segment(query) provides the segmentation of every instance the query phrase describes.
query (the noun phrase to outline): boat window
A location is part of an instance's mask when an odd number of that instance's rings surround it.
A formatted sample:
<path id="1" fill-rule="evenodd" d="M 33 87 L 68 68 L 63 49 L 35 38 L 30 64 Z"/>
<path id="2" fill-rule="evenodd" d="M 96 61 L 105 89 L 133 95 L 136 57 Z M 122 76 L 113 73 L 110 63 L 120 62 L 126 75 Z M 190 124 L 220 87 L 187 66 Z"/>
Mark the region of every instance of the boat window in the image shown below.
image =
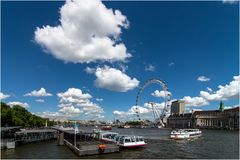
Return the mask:
<path id="1" fill-rule="evenodd" d="M 131 138 L 131 142 L 136 142 L 136 139 L 135 138 Z"/>
<path id="2" fill-rule="evenodd" d="M 139 138 L 139 141 L 143 141 L 143 138 Z"/>
<path id="3" fill-rule="evenodd" d="M 140 141 L 139 140 L 138 136 L 136 139 L 136 142 Z"/>
<path id="4" fill-rule="evenodd" d="M 125 139 L 125 142 L 131 142 L 131 140 L 129 139 Z"/>
<path id="5" fill-rule="evenodd" d="M 123 144 L 123 138 L 120 138 L 120 143 Z"/>

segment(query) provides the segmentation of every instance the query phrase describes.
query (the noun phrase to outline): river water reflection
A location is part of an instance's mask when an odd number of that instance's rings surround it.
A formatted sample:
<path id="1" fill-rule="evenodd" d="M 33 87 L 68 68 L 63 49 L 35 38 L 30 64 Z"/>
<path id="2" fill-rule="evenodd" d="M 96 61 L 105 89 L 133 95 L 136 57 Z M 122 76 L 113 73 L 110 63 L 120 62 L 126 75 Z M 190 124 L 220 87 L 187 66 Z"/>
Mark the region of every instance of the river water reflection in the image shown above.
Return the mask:
<path id="1" fill-rule="evenodd" d="M 20 158 L 39 159 L 43 158 L 48 159 L 54 158 L 55 159 L 73 159 L 78 158 L 89 159 L 97 159 L 101 158 L 108 159 L 122 159 L 120 158 L 129 159 L 168 159 L 185 158 L 210 159 L 214 158 L 217 159 L 239 159 L 239 131 L 209 130 L 203 130 L 203 136 L 197 139 L 176 141 L 169 139 L 169 135 L 172 130 L 166 129 L 135 129 L 137 128 L 123 129 L 113 128 L 112 132 L 117 132 L 121 134 L 134 134 L 144 136 L 147 142 L 147 146 L 144 148 L 129 150 L 124 149 L 117 153 L 102 155 L 89 156 L 79 157 L 76 155 L 69 149 L 65 146 L 57 146 L 56 140 L 43 142 L 35 143 L 19 146 L 15 149 L 11 150 L 1 150 L 1 158 L 14 158 L 12 159 Z M 86 130 L 92 130 L 92 128 L 83 128 Z"/>

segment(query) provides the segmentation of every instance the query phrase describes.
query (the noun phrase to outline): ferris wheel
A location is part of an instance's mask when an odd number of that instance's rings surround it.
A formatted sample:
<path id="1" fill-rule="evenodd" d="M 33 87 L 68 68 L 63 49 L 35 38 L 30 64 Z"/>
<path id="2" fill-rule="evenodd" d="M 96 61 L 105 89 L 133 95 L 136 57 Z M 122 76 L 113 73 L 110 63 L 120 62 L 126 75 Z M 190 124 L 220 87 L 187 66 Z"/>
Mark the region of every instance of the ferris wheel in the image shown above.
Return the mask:
<path id="1" fill-rule="evenodd" d="M 162 80 L 158 78 L 153 78 L 148 80 L 147 80 L 139 90 L 137 94 L 135 108 L 135 112 L 139 121 L 142 121 L 140 115 L 139 106 L 141 105 L 139 104 L 141 97 L 141 95 L 145 88 L 149 86 L 149 85 L 156 84 L 160 85 L 161 88 L 164 93 L 163 100 L 164 98 L 164 104 L 163 109 L 156 111 L 155 107 L 153 102 L 149 102 L 150 105 L 151 103 L 153 109 L 154 119 L 159 119 L 161 123 L 159 124 L 163 125 L 162 120 L 167 114 L 170 110 L 170 97 L 171 95 L 165 82 Z"/>

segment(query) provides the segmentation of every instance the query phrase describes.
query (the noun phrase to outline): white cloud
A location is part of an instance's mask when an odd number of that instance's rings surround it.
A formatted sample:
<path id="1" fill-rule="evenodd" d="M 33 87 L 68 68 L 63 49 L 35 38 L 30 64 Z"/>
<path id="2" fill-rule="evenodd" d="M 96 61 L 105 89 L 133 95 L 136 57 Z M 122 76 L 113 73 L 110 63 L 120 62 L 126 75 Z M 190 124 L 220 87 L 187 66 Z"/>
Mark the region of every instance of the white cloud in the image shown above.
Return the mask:
<path id="1" fill-rule="evenodd" d="M 165 105 L 165 102 L 161 102 L 163 103 L 155 103 L 153 104 L 155 108 L 156 109 L 160 110 L 164 109 Z M 149 103 L 144 103 L 144 107 L 149 108 L 147 109 L 152 109 L 152 105 Z"/>
<path id="2" fill-rule="evenodd" d="M 8 106 L 12 107 L 16 105 L 18 105 L 24 108 L 29 108 L 29 104 L 25 102 L 26 103 L 18 102 L 14 102 L 16 101 L 12 102 L 8 102 L 7 105 L 10 105 Z"/>
<path id="3" fill-rule="evenodd" d="M 117 61 L 124 61 L 132 55 L 127 53 L 127 49 L 123 43 L 119 43 L 121 31 L 122 28 L 128 28 L 129 24 L 127 17 L 122 14 L 119 10 L 115 10 L 109 9 L 99 0 L 68 0 L 60 10 L 60 25 L 53 27 L 48 25 L 41 28 L 37 27 L 35 34 L 35 41 L 39 44 L 48 52 L 58 59 L 62 60 L 66 62 L 81 63 L 86 63 L 100 61 L 108 61 L 112 62 Z"/>
<path id="4" fill-rule="evenodd" d="M 199 81 L 203 82 L 210 81 L 210 78 L 204 76 L 200 76 L 196 79 Z"/>
<path id="5" fill-rule="evenodd" d="M 171 92 L 167 91 L 166 92 L 162 90 L 163 91 L 156 90 L 152 93 L 151 94 L 152 96 L 157 97 L 161 97 L 165 98 L 166 97 L 171 96 Z"/>
<path id="6" fill-rule="evenodd" d="M 24 95 L 25 96 L 30 96 L 39 97 L 52 96 L 52 94 L 51 93 L 47 93 L 45 89 L 44 88 L 40 88 L 40 90 L 36 91 L 38 90 L 35 90 L 31 92 Z"/>
<path id="7" fill-rule="evenodd" d="M 0 100 L 5 99 L 9 97 L 10 97 L 10 95 L 2 93 L 1 91 L 0 93 Z"/>
<path id="8" fill-rule="evenodd" d="M 82 93 L 82 90 L 80 89 L 74 88 L 70 88 L 65 92 L 63 92 L 57 93 L 57 95 L 60 99 L 60 103 L 84 103 L 90 99 L 91 98 L 93 97 L 90 94 L 86 93 L 87 94 Z"/>
<path id="9" fill-rule="evenodd" d="M 220 85 L 217 87 L 219 88 L 218 90 L 214 92 L 211 88 L 207 87 L 207 90 L 210 92 L 204 91 L 200 91 L 200 96 L 198 97 L 194 97 L 186 96 L 181 100 L 184 100 L 186 102 L 186 106 L 195 106 L 193 107 L 209 105 L 210 102 L 213 101 L 228 100 L 233 99 L 237 99 L 239 96 L 240 77 L 240 76 L 234 76 L 232 81 L 224 86 Z"/>
<path id="10" fill-rule="evenodd" d="M 204 91 L 200 91 L 200 96 L 209 101 L 211 101 L 225 100 L 237 98 L 239 97 L 240 76 L 234 76 L 232 81 L 230 83 L 225 85 L 226 86 L 219 85 L 218 87 L 219 89 L 215 92 L 212 94 L 208 92 Z"/>
<path id="11" fill-rule="evenodd" d="M 89 74 L 91 74 L 95 73 L 96 69 L 94 68 L 86 67 L 84 71 Z"/>
<path id="12" fill-rule="evenodd" d="M 114 115 L 121 116 L 125 115 L 125 112 L 116 110 L 113 112 Z"/>
<path id="13" fill-rule="evenodd" d="M 118 65 L 121 71 L 125 73 L 128 68 L 128 66 L 122 63 L 118 63 Z"/>
<path id="14" fill-rule="evenodd" d="M 121 111 L 115 110 L 113 113 L 114 115 L 119 117 L 120 118 L 124 118 L 125 120 L 128 119 L 128 120 L 131 119 L 135 119 L 137 118 L 136 113 L 137 110 L 141 116 L 141 118 L 148 117 L 149 117 L 149 115 L 151 111 L 152 110 L 144 107 L 138 106 L 139 107 L 133 106 L 127 111 L 125 111 L 127 112 Z"/>
<path id="15" fill-rule="evenodd" d="M 64 107 L 59 110 L 59 112 L 64 113 L 67 115 L 70 114 L 72 116 L 76 114 L 78 116 L 80 112 L 80 109 L 76 108 L 72 106 L 68 107 Z"/>
<path id="16" fill-rule="evenodd" d="M 96 101 L 100 102 L 104 100 L 101 98 L 96 98 Z"/>
<path id="17" fill-rule="evenodd" d="M 45 112 L 41 112 L 31 113 L 38 116 L 39 116 L 43 118 L 48 118 L 52 120 L 56 120 L 61 121 L 67 120 L 68 119 L 73 117 L 70 117 L 72 116 L 68 117 L 69 115 L 64 114 L 60 112 L 56 112 L 44 111 Z"/>
<path id="18" fill-rule="evenodd" d="M 96 70 L 95 74 L 97 78 L 94 82 L 96 87 L 103 88 L 113 91 L 124 92 L 128 91 L 133 89 L 139 85 L 139 82 L 136 78 L 132 78 L 127 75 L 121 71 L 114 68 L 110 68 L 107 66 L 106 66 L 103 68 L 98 67 Z"/>
<path id="19" fill-rule="evenodd" d="M 147 66 L 145 66 L 145 71 L 155 71 L 155 66 L 154 66 L 150 64 Z"/>
<path id="20" fill-rule="evenodd" d="M 90 101 L 90 100 L 92 97 L 91 95 L 87 93 L 83 93 L 81 89 L 73 88 L 69 88 L 66 92 L 60 93 L 59 93 L 56 95 L 60 98 L 59 102 L 60 102 L 59 106 L 60 108 L 59 112 L 62 114 L 63 114 L 68 117 L 76 117 L 80 115 L 80 113 L 82 113 L 86 116 L 91 116 L 95 115 L 97 117 L 102 117 L 101 113 L 102 114 L 104 112 L 102 108 L 96 104 Z"/>
<path id="21" fill-rule="evenodd" d="M 236 3 L 240 1 L 238 0 L 223 0 L 223 3 L 235 4 Z"/>
<path id="22" fill-rule="evenodd" d="M 37 102 L 44 103 L 45 102 L 44 99 L 36 99 L 35 101 Z"/>
<path id="23" fill-rule="evenodd" d="M 213 92 L 213 90 L 209 87 L 207 87 L 207 89 L 209 92 Z"/>
<path id="24" fill-rule="evenodd" d="M 167 65 L 170 67 L 171 67 L 175 65 L 175 64 L 176 63 L 172 62 Z"/>
<path id="25" fill-rule="evenodd" d="M 194 97 L 186 96 L 181 100 L 184 100 L 187 107 L 188 106 L 194 106 L 195 107 L 208 105 L 209 103 L 207 100 L 201 97 Z"/>

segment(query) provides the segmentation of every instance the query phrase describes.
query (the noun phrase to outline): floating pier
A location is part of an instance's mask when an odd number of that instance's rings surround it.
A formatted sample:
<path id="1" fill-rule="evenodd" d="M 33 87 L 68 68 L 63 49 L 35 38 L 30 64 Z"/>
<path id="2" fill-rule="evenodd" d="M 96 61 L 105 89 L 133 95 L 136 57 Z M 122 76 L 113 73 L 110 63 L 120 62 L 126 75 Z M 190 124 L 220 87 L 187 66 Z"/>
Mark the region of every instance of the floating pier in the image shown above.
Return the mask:
<path id="1" fill-rule="evenodd" d="M 87 132 L 82 130 L 78 133 L 76 133 L 75 135 L 74 130 L 62 130 L 58 128 L 53 128 L 57 130 L 58 130 L 58 145 L 65 145 L 68 147 L 79 156 L 95 155 L 100 154 L 105 154 L 110 153 L 119 152 L 119 146 L 114 143 L 108 142 L 102 142 L 96 138 L 96 137 L 95 133 L 91 132 Z"/>

